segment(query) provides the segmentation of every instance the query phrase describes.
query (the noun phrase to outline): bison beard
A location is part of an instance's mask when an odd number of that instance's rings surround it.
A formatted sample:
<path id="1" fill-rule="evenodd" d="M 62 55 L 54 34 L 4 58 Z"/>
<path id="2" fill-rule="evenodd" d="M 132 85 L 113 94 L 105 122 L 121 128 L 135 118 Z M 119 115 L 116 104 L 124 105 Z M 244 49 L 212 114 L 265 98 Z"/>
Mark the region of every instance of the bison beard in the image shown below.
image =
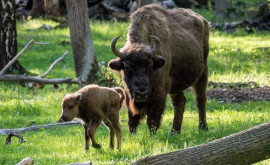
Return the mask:
<path id="1" fill-rule="evenodd" d="M 129 119 L 128 123 L 130 132 L 135 132 L 139 124 L 140 120 L 147 116 L 147 124 L 150 131 L 155 133 L 160 125 L 161 119 L 164 112 L 167 94 L 170 95 L 174 109 L 174 119 L 172 128 L 172 132 L 180 133 L 186 99 L 183 91 L 189 87 L 192 87 L 196 96 L 196 100 L 199 113 L 199 129 L 208 130 L 206 119 L 206 91 L 208 76 L 207 58 L 209 50 L 208 39 L 209 41 L 209 26 L 207 21 L 201 16 L 188 9 L 168 10 L 157 4 L 152 4 L 140 8 L 131 15 L 131 23 L 128 30 L 127 39 L 123 48 L 121 48 L 119 52 L 116 48 L 116 44 L 119 37 L 115 37 L 111 43 L 111 51 L 120 58 L 109 61 L 109 67 L 114 70 L 120 71 L 124 84 Z"/>

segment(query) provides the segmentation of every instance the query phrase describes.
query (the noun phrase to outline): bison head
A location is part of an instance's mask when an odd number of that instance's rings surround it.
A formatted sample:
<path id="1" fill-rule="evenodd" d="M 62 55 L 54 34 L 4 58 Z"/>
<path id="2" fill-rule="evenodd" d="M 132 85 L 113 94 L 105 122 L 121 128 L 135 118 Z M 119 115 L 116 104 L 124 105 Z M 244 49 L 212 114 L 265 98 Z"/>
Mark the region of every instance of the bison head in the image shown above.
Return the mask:
<path id="1" fill-rule="evenodd" d="M 117 50 L 115 46 L 117 41 L 120 37 L 118 36 L 113 39 L 111 43 L 111 49 L 114 54 L 120 58 L 109 61 L 109 66 L 110 68 L 117 71 L 121 71 L 122 77 L 124 81 L 126 91 L 130 98 L 129 99 L 133 101 L 135 106 L 140 109 L 144 106 L 148 99 L 148 97 L 151 93 L 153 82 L 153 76 L 155 69 L 162 67 L 164 65 L 165 61 L 163 57 L 156 55 L 154 55 L 159 46 L 160 42 L 151 48 L 151 47 L 147 45 L 129 44 L 126 43 L 125 47 L 121 52 Z M 155 40 L 159 41 L 158 37 L 152 36 Z"/>
<path id="2" fill-rule="evenodd" d="M 59 122 L 71 121 L 72 120 L 76 117 L 79 111 L 79 102 L 81 94 L 77 93 L 73 93 L 75 94 L 68 94 L 63 98 L 61 106 L 62 106 L 62 114 L 59 120 Z"/>

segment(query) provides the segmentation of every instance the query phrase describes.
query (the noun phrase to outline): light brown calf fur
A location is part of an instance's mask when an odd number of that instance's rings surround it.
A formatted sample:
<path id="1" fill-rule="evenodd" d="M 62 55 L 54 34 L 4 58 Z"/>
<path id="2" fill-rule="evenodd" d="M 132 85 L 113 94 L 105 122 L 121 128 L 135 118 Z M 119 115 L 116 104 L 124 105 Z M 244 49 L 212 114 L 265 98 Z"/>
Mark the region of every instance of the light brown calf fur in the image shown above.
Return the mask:
<path id="1" fill-rule="evenodd" d="M 89 148 L 89 140 L 91 137 L 92 143 L 93 148 L 100 148 L 100 145 L 96 141 L 94 136 L 97 128 L 102 122 L 107 126 L 110 131 L 110 146 L 113 150 L 114 144 L 114 137 L 116 132 L 117 142 L 117 149 L 121 150 L 121 135 L 122 137 L 121 127 L 119 121 L 119 110 L 121 109 L 124 98 L 124 94 L 123 89 L 119 87 L 111 88 L 104 87 L 100 87 L 96 85 L 89 85 L 72 94 L 68 94 L 63 98 L 62 103 L 62 114 L 59 120 L 60 122 L 73 120 L 75 117 L 80 119 L 85 131 L 85 149 L 88 150 Z"/>

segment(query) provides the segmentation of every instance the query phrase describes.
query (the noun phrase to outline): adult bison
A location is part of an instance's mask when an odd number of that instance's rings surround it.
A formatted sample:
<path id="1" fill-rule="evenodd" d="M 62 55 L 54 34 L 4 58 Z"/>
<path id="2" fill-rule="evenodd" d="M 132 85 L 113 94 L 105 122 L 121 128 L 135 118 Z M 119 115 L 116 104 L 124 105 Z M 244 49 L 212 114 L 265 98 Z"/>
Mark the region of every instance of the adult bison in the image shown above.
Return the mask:
<path id="1" fill-rule="evenodd" d="M 194 90 L 196 97 L 197 105 L 199 113 L 199 129 L 208 130 L 206 119 L 206 92 L 208 77 L 207 57 L 209 50 L 209 25 L 206 19 L 190 10 L 186 9 L 168 10 L 157 4 L 152 4 L 140 8 L 131 15 L 131 23 L 129 27 L 126 42 L 123 48 L 119 52 L 116 48 L 116 43 L 119 37 L 115 37 L 111 43 L 111 50 L 118 58 L 110 61 L 108 65 L 112 70 L 120 71 L 124 84 L 124 88 L 126 95 L 126 102 L 129 117 L 128 124 L 130 132 L 135 132 L 141 119 L 146 115 L 148 127 L 151 132 L 155 133 L 159 127 L 165 107 L 166 97 L 169 93 L 174 107 L 174 119 L 172 128 L 172 132 L 180 133 L 186 100 L 183 91 L 191 86 Z"/>

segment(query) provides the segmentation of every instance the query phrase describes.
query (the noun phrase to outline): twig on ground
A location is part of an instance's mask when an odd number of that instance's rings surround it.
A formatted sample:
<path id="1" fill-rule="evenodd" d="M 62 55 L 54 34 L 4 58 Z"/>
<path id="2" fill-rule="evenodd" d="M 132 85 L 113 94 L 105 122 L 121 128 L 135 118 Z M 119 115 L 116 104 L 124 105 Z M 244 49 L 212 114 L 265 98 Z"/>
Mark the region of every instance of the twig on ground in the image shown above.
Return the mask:
<path id="1" fill-rule="evenodd" d="M 5 144 L 8 145 L 6 144 L 11 144 L 11 137 L 14 136 L 19 138 L 21 143 L 25 142 L 24 141 L 23 136 L 16 134 L 12 132 L 9 132 L 8 134 L 8 138 L 7 136 Z"/>

